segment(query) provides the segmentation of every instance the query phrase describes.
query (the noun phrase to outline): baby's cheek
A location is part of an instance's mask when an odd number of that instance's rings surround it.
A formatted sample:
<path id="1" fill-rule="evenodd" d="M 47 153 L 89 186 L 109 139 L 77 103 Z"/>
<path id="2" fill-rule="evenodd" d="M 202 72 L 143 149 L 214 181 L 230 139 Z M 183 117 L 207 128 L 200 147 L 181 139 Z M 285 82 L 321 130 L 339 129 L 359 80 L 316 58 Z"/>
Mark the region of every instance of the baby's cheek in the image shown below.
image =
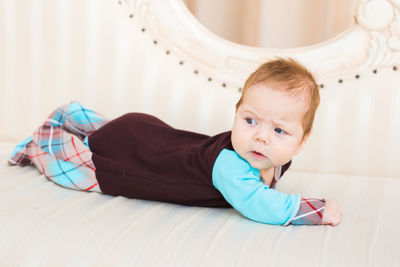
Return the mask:
<path id="1" fill-rule="evenodd" d="M 233 141 L 234 141 L 238 144 L 243 144 L 247 143 L 251 141 L 251 137 L 247 130 L 243 127 L 237 127 L 233 133 L 232 131 L 232 137 Z"/>
<path id="2" fill-rule="evenodd" d="M 284 145 L 279 145 L 281 146 L 275 146 L 274 149 L 274 158 L 276 162 L 274 163 L 277 165 L 282 165 L 286 163 L 293 158 L 293 150 Z"/>

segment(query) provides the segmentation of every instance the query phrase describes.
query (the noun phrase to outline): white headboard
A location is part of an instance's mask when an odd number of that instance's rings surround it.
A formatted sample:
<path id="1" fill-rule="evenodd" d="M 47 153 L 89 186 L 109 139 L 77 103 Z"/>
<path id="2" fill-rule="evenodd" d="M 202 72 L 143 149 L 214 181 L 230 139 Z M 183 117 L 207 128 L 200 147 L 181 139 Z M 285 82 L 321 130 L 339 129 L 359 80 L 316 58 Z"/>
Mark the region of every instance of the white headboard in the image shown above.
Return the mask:
<path id="1" fill-rule="evenodd" d="M 0 126 L 0 141 L 18 142 L 32 132 L 54 108 L 70 100 L 75 100 L 112 118 L 131 111 L 152 113 L 175 127 L 209 134 L 213 134 L 230 129 L 234 114 L 234 105 L 240 96 L 240 91 L 247 76 L 263 62 L 276 56 L 290 56 L 300 61 L 314 72 L 321 87 L 322 102 L 318 111 L 313 134 L 303 153 L 294 162 L 294 170 L 362 175 L 400 176 L 400 165 L 396 162 L 400 154 L 400 0 L 360 0 L 355 22 L 347 31 L 329 41 L 312 46 L 279 50 L 243 46 L 220 38 L 203 27 L 192 15 L 181 0 L 110 0 L 98 1 L 92 0 L 22 1 L 0 0 L 3 24 L 0 28 Z"/>

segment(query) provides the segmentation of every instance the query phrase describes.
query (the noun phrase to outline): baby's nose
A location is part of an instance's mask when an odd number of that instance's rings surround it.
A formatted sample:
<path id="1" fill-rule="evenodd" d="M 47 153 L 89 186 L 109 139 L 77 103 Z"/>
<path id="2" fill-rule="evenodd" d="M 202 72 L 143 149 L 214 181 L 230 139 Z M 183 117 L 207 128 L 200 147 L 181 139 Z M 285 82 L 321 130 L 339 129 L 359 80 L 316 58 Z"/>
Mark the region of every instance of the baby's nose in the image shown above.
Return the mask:
<path id="1" fill-rule="evenodd" d="M 261 142 L 265 144 L 269 144 L 270 143 L 270 139 L 269 135 L 265 134 L 256 134 L 255 139 L 257 142 Z"/>

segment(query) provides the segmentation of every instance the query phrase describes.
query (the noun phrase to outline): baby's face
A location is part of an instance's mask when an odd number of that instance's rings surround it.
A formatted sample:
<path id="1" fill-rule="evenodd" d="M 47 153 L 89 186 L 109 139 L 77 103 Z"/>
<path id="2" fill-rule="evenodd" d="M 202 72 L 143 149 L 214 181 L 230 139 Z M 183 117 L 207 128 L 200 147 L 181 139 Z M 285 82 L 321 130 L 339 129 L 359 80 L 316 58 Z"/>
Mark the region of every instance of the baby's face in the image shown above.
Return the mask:
<path id="1" fill-rule="evenodd" d="M 260 170 L 266 170 L 278 166 L 283 165 L 291 160 L 294 155 L 300 152 L 308 136 L 303 139 L 303 131 L 302 122 L 303 116 L 306 110 L 306 104 L 298 98 L 292 97 L 285 92 L 271 89 L 265 85 L 255 85 L 248 88 L 246 92 L 243 100 L 236 112 L 231 138 L 233 147 L 238 154 L 247 161 L 253 167 Z"/>

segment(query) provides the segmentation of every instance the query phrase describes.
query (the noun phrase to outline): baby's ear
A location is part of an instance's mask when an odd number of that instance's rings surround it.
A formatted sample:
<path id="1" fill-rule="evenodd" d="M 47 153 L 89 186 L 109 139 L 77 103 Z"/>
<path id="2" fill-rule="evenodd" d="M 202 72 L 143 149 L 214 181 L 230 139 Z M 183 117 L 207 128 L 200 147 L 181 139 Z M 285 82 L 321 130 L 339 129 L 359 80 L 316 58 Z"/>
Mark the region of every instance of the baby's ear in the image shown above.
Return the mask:
<path id="1" fill-rule="evenodd" d="M 302 140 L 298 146 L 295 152 L 295 155 L 299 154 L 303 148 L 309 137 L 311 135 L 312 129 L 310 129 L 310 131 L 306 134 L 304 136 Z"/>

